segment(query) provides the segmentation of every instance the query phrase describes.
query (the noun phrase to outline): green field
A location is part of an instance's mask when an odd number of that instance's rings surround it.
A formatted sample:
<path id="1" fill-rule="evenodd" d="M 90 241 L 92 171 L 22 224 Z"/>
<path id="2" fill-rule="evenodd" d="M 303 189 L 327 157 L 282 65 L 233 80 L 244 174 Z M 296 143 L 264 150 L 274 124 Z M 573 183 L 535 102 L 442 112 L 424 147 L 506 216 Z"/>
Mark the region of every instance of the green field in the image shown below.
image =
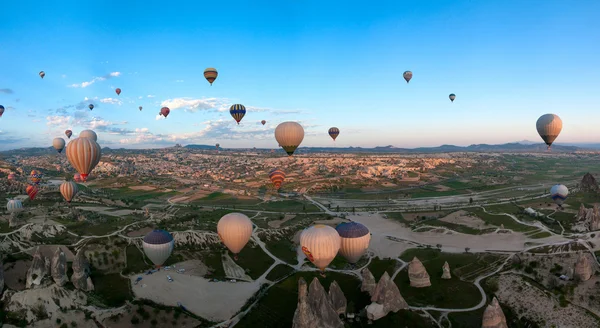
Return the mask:
<path id="1" fill-rule="evenodd" d="M 401 264 L 395 260 L 382 260 L 377 257 L 371 258 L 371 262 L 368 267 L 369 270 L 373 275 L 377 282 L 386 271 L 391 278 L 397 268 Z"/>
<path id="2" fill-rule="evenodd" d="M 111 307 L 118 307 L 124 305 L 126 301 L 132 300 L 132 296 L 130 288 L 130 283 L 128 279 L 121 277 L 119 273 L 111 274 L 106 274 L 98 272 L 92 272 L 91 277 L 95 288 L 92 293 L 93 297 L 97 299 L 106 306 Z"/>
<path id="3" fill-rule="evenodd" d="M 253 279 L 258 279 L 275 261 L 269 256 L 257 245 L 251 242 L 242 249 L 238 256 L 237 264 L 246 270 L 246 273 Z"/>
<path id="4" fill-rule="evenodd" d="M 493 225 L 499 227 L 503 224 L 505 229 L 509 229 L 520 232 L 532 232 L 540 229 L 539 228 L 525 225 L 519 223 L 508 216 L 500 214 L 491 214 L 484 212 L 481 208 L 477 208 L 471 209 L 470 207 L 469 212 L 478 217 L 484 221 L 488 224 Z"/>
<path id="5" fill-rule="evenodd" d="M 130 245 L 126 247 L 127 267 L 123 272 L 123 274 L 135 273 L 139 273 L 152 268 L 152 263 L 136 246 Z M 143 261 L 146 260 L 146 262 Z"/>
<path id="6" fill-rule="evenodd" d="M 271 281 L 276 281 L 280 279 L 293 272 L 294 272 L 294 269 L 289 266 L 283 264 L 279 264 L 273 268 L 265 278 Z"/>

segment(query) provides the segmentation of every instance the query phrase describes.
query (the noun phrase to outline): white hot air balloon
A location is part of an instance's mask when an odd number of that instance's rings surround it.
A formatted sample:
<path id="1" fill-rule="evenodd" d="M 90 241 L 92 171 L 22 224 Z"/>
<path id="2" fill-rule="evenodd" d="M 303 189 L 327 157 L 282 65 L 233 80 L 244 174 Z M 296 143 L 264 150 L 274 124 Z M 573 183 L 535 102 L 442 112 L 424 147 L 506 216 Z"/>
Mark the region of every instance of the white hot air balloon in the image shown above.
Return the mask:
<path id="1" fill-rule="evenodd" d="M 14 213 L 19 212 L 23 210 L 23 205 L 21 201 L 17 199 L 13 199 L 9 200 L 6 206 L 9 213 Z"/>
<path id="2" fill-rule="evenodd" d="M 536 128 L 540 136 L 548 146 L 548 149 L 550 149 L 552 144 L 561 132 L 562 128 L 562 121 L 557 115 L 553 114 L 544 114 L 537 120 L 536 124 Z"/>
<path id="3" fill-rule="evenodd" d="M 369 246 L 371 235 L 367 227 L 357 222 L 347 222 L 340 224 L 335 228 L 341 239 L 340 254 L 350 263 L 355 264 L 366 252 Z"/>
<path id="4" fill-rule="evenodd" d="M 323 273 L 327 267 L 335 257 L 340 249 L 341 239 L 337 231 L 332 227 L 320 224 L 318 224 L 305 229 L 300 236 L 300 245 L 303 252 L 310 261 Z"/>
<path id="5" fill-rule="evenodd" d="M 173 237 L 169 232 L 162 230 L 154 230 L 146 235 L 143 240 L 143 248 L 146 255 L 155 265 L 157 267 L 162 266 L 172 253 L 174 246 L 174 241 Z"/>
<path id="6" fill-rule="evenodd" d="M 569 192 L 567 187 L 566 186 L 561 184 L 557 184 L 552 187 L 550 191 L 551 197 L 554 201 L 555 203 L 561 207 L 562 207 L 562 205 L 566 199 Z"/>
<path id="7" fill-rule="evenodd" d="M 289 122 L 284 122 L 278 125 L 275 130 L 275 137 L 280 146 L 284 149 L 289 156 L 291 156 L 299 146 L 303 140 L 304 136 L 304 129 L 299 123 L 295 122 L 287 121 Z"/>
<path id="8" fill-rule="evenodd" d="M 52 146 L 53 144 L 54 149 L 58 151 L 58 153 L 61 153 L 65 146 L 65 140 L 62 138 L 54 138 L 53 141 Z"/>
<path id="9" fill-rule="evenodd" d="M 234 257 L 237 261 L 237 255 L 249 241 L 252 233 L 252 222 L 247 216 L 241 213 L 230 213 L 223 216 L 219 221 L 217 225 L 217 231 L 220 239 L 235 256 Z"/>
<path id="10" fill-rule="evenodd" d="M 92 139 L 92 140 L 97 142 L 97 134 L 92 130 L 84 130 L 79 134 L 79 138 L 88 138 Z"/>

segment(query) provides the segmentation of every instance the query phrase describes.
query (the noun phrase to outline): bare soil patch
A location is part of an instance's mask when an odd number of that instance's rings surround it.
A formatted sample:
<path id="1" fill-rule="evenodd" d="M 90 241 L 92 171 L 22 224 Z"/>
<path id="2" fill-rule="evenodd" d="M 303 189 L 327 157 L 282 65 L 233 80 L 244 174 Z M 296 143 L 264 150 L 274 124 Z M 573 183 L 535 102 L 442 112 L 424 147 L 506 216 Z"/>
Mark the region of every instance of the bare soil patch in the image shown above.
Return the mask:
<path id="1" fill-rule="evenodd" d="M 462 225 L 474 228 L 481 230 L 486 227 L 486 222 L 477 217 L 469 215 L 469 212 L 463 210 L 459 210 L 448 215 L 440 219 L 440 221 Z"/>
<path id="2" fill-rule="evenodd" d="M 281 225 L 282 224 L 294 218 L 297 215 L 286 214 L 283 220 L 277 220 L 269 221 L 268 224 L 270 227 L 275 228 L 279 228 Z"/>
<path id="3" fill-rule="evenodd" d="M 130 186 L 129 189 L 136 190 L 140 190 L 149 191 L 154 190 L 157 188 L 150 186 Z"/>
<path id="4" fill-rule="evenodd" d="M 137 230 L 128 232 L 127 235 L 129 237 L 137 237 L 144 236 L 153 230 L 153 229 L 149 227 L 145 227 Z"/>

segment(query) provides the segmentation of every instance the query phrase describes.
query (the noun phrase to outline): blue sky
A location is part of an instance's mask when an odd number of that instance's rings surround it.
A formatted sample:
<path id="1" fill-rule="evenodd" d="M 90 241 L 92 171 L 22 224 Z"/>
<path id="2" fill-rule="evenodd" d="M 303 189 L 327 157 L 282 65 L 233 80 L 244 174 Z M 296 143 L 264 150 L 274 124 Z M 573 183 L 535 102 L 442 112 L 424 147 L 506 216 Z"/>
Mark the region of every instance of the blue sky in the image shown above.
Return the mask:
<path id="1" fill-rule="evenodd" d="M 283 4 L 272 1 L 191 1 L 186 5 L 147 1 L 97 1 L 95 5 L 77 1 L 61 1 L 60 6 L 40 1 L 3 3 L 0 30 L 0 103 L 8 108 L 0 120 L 0 149 L 48 145 L 68 127 L 76 134 L 86 128 L 95 128 L 102 146 L 139 148 L 171 146 L 175 143 L 220 144 L 224 147 L 278 147 L 272 132 L 279 122 L 290 120 L 302 122 L 307 133 L 303 146 L 334 146 L 326 131 L 333 125 L 341 130 L 336 146 L 383 146 L 414 147 L 446 144 L 501 143 L 526 139 L 539 141 L 534 123 L 541 114 L 554 113 L 563 118 L 564 128 L 557 142 L 597 142 L 600 138 L 598 102 L 600 67 L 600 4 L 597 0 L 567 1 L 373 1 L 293 1 Z M 238 127 L 226 109 L 233 103 L 243 103 L 249 110 Z M 219 76 L 211 88 L 201 74 L 206 67 L 217 67 Z M 158 110 L 166 103 L 172 110 L 168 119 L 157 119 Z M 409 85 L 401 78 L 405 69 L 415 74 Z M 447 97 L 451 92 L 458 96 L 452 104 Z M 86 108 L 90 101 L 97 105 L 92 112 Z M 47 73 L 43 80 L 37 76 L 42 69 Z M 117 86 L 123 90 L 119 97 L 113 91 Z M 258 122 L 263 119 L 269 121 L 264 127 Z"/>

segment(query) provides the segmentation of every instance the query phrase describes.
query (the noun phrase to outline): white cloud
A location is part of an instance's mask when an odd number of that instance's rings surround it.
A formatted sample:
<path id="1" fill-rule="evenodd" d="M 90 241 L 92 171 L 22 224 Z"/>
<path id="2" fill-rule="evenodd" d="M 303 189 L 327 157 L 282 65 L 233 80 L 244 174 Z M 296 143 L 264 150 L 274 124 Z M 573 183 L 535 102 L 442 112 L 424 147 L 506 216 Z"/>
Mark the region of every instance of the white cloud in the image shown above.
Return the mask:
<path id="1" fill-rule="evenodd" d="M 72 117 L 70 116 L 48 116 L 46 117 L 47 123 L 45 123 L 49 126 L 56 127 L 65 127 L 69 125 L 71 121 Z"/>
<path id="2" fill-rule="evenodd" d="M 121 72 L 112 72 L 108 75 L 111 77 L 117 77 L 121 75 Z"/>
<path id="3" fill-rule="evenodd" d="M 157 96 L 154 95 L 147 95 L 148 98 L 153 98 Z"/>
<path id="4" fill-rule="evenodd" d="M 123 102 L 118 99 L 112 98 L 105 98 L 98 100 L 102 103 L 115 104 L 121 105 L 122 103 Z"/>
<path id="5" fill-rule="evenodd" d="M 66 78 L 68 76 L 66 74 L 62 74 L 61 76 L 62 78 Z"/>
<path id="6" fill-rule="evenodd" d="M 139 96 L 138 99 L 142 99 L 143 97 L 144 96 Z"/>
<path id="7" fill-rule="evenodd" d="M 165 117 L 159 114 L 157 114 L 155 119 L 157 120 L 161 120 L 166 119 Z"/>
<path id="8" fill-rule="evenodd" d="M 117 77 L 121 75 L 121 73 L 119 72 L 113 72 L 101 77 L 94 77 L 92 80 L 83 82 L 78 84 L 73 84 L 69 85 L 69 87 L 78 88 L 85 88 L 95 83 L 95 82 L 102 81 L 109 79 L 113 77 Z"/>
<path id="9" fill-rule="evenodd" d="M 184 82 L 184 80 L 175 80 L 176 83 L 180 83 Z"/>
<path id="10" fill-rule="evenodd" d="M 224 100 L 216 98 L 193 99 L 191 98 L 175 98 L 163 101 L 161 104 L 162 107 L 169 107 L 169 109 L 174 110 L 182 108 L 187 111 L 194 112 L 201 110 L 206 110 L 216 108 L 222 106 Z"/>

